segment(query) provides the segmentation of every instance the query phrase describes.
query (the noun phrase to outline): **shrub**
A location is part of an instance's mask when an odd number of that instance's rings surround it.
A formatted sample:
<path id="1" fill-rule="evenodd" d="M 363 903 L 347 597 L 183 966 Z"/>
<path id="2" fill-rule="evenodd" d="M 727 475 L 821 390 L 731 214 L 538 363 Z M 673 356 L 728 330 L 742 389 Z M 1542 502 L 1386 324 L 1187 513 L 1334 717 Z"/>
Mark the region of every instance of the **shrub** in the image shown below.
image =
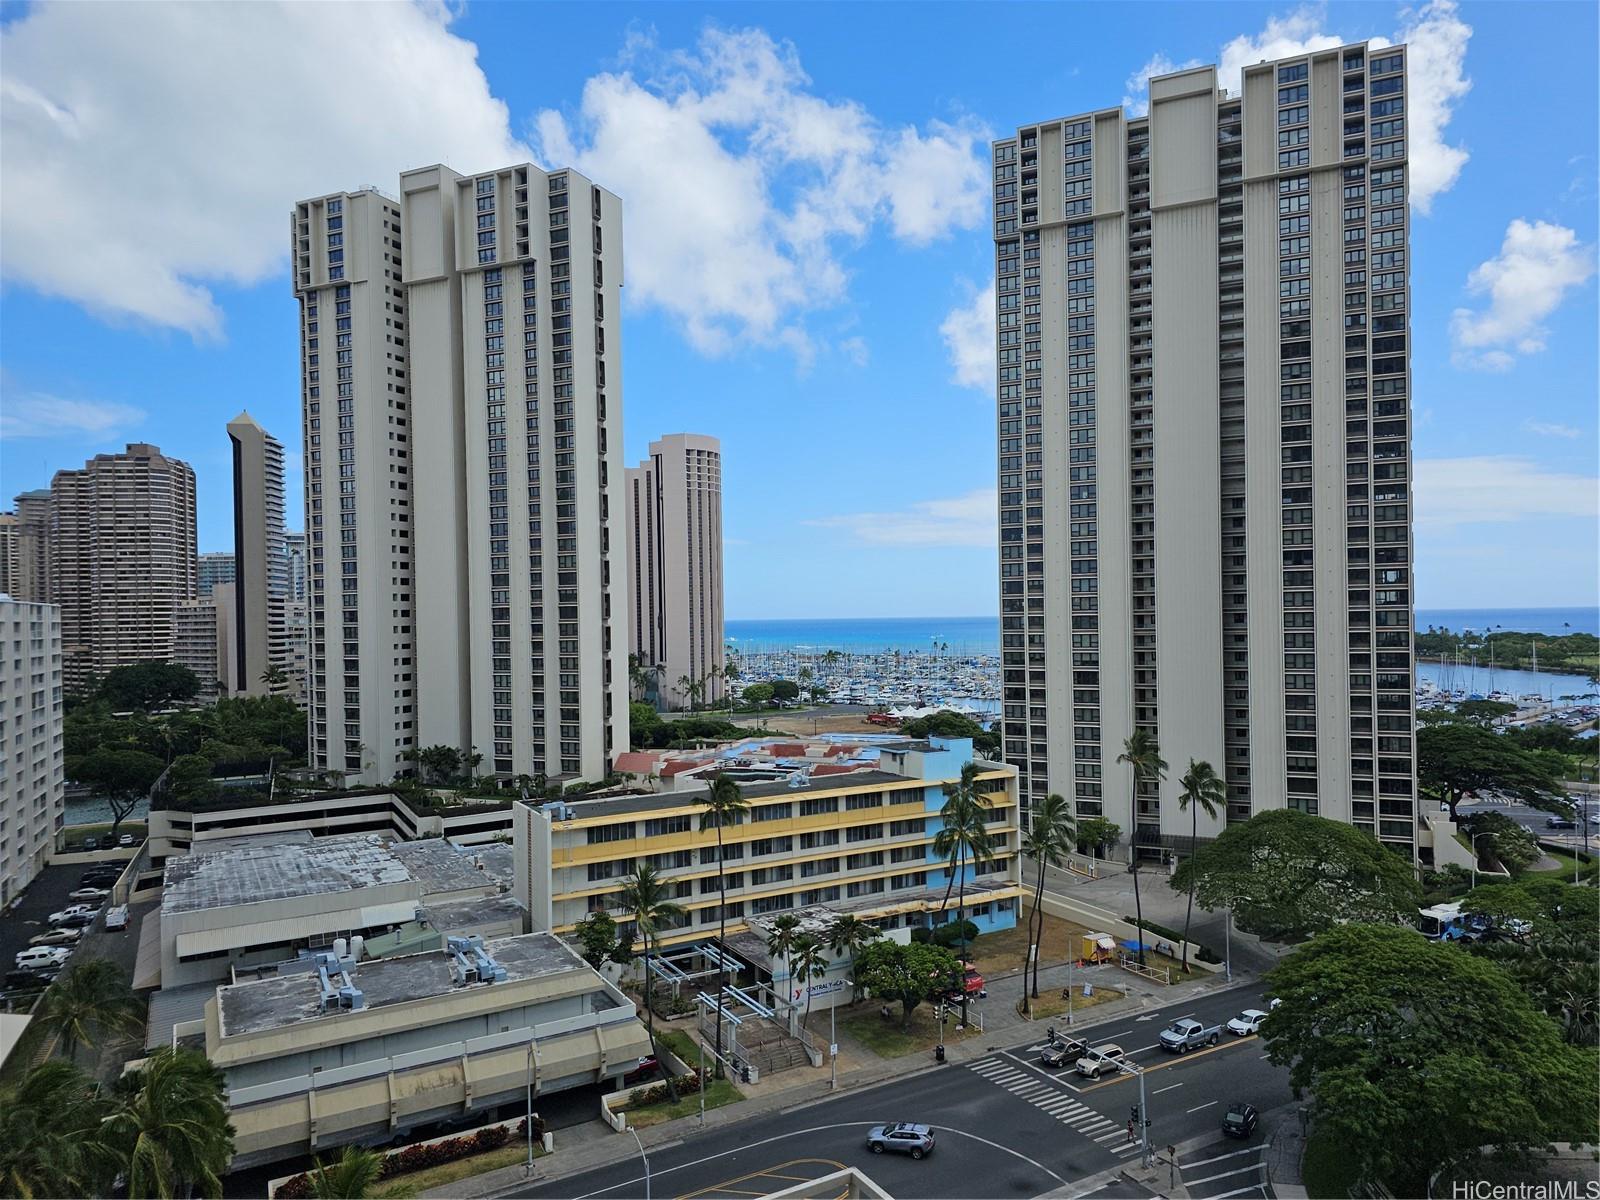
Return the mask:
<path id="1" fill-rule="evenodd" d="M 933 937 L 933 933 L 931 929 L 919 926 L 912 929 L 910 935 L 911 942 L 918 944 L 931 944 Z"/>
<path id="2" fill-rule="evenodd" d="M 629 1108 L 645 1107 L 667 1102 L 672 1098 L 665 1081 L 633 1089 L 624 1107 Z M 700 1089 L 700 1078 L 697 1072 L 674 1078 L 679 1097 L 697 1094 Z"/>
<path id="3" fill-rule="evenodd" d="M 979 928 L 976 923 L 970 920 L 953 920 L 931 931 L 934 944 L 948 948 L 962 942 L 970 944 L 979 934 Z"/>

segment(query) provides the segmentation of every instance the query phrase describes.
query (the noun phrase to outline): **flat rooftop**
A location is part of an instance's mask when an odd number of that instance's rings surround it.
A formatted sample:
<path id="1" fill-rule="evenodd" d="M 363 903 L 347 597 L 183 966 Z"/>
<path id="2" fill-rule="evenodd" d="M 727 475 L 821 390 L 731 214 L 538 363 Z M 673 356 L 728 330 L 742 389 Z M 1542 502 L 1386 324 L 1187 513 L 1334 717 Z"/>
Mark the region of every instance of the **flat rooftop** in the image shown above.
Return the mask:
<path id="1" fill-rule="evenodd" d="M 498 887 L 501 879 L 489 871 L 475 848 L 458 846 L 442 837 L 410 841 L 393 841 L 388 846 L 389 851 L 419 883 L 423 896 Z"/>
<path id="2" fill-rule="evenodd" d="M 315 895 L 341 893 L 364 888 L 410 882 L 413 877 L 403 862 L 387 847 L 366 835 L 243 846 L 226 853 L 190 855 L 168 861 L 164 869 L 162 911 L 170 914 Z"/>
<path id="3" fill-rule="evenodd" d="M 508 983 L 590 969 L 575 952 L 549 933 L 538 933 L 485 941 L 485 949 L 508 972 L 506 982 L 456 985 L 450 968 L 455 959 L 442 951 L 365 961 L 352 974 L 352 983 L 363 992 L 369 1010 L 473 990 L 505 987 Z M 317 973 L 300 971 L 216 988 L 223 1036 L 239 1036 L 350 1016 L 350 1010 L 322 1010 L 320 1002 L 320 982 Z"/>
<path id="4" fill-rule="evenodd" d="M 798 797 L 821 791 L 870 790 L 892 784 L 911 783 L 936 787 L 936 781 L 926 781 L 883 770 L 864 768 L 859 770 L 814 776 L 801 786 L 794 786 L 786 780 L 740 782 L 741 793 L 746 800 Z M 573 810 L 573 819 L 604 815 L 645 813 L 694 805 L 709 789 L 693 788 L 656 794 L 633 794 L 561 801 Z"/>
<path id="5" fill-rule="evenodd" d="M 521 920 L 525 909 L 515 896 L 507 893 L 456 900 L 432 902 L 422 907 L 421 912 L 434 929 L 445 935 L 474 930 L 483 926 Z"/>

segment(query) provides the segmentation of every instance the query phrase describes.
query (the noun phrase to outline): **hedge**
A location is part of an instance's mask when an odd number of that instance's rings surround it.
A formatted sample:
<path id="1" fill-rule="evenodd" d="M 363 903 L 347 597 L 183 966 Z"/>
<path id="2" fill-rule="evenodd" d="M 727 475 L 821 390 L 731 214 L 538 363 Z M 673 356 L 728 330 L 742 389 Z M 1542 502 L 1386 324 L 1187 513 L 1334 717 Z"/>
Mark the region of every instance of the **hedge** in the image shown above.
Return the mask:
<path id="1" fill-rule="evenodd" d="M 474 1132 L 436 1142 L 410 1145 L 386 1155 L 379 1174 L 379 1179 L 389 1179 L 412 1172 L 445 1164 L 483 1152 L 500 1148 L 510 1143 L 513 1137 L 527 1138 L 527 1121 L 525 1117 L 514 1129 L 503 1125 L 486 1126 Z M 303 1173 L 292 1177 L 279 1186 L 275 1194 L 277 1200 L 308 1200 L 312 1190 L 312 1173 Z M 536 1116 L 533 1125 L 534 1138 L 542 1138 L 545 1127 L 543 1119 Z"/>
<path id="2" fill-rule="evenodd" d="M 632 1108 L 645 1107 L 670 1101 L 672 1095 L 664 1081 L 634 1089 L 629 1095 L 624 1108 Z M 680 1097 L 700 1092 L 700 1077 L 698 1073 L 690 1073 L 673 1079 Z"/>

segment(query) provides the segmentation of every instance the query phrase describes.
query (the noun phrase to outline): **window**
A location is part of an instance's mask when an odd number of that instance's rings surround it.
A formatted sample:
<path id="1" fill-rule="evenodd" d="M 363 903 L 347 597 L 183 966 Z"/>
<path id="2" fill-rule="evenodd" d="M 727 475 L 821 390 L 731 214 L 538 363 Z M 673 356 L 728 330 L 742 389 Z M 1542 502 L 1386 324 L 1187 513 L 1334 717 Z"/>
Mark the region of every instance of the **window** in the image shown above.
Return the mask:
<path id="1" fill-rule="evenodd" d="M 800 808 L 801 817 L 818 815 L 828 813 L 835 813 L 839 811 L 839 802 L 838 797 L 812 797 L 801 801 Z"/>
<path id="2" fill-rule="evenodd" d="M 631 822 L 623 822 L 611 825 L 590 827 L 587 831 L 587 844 L 593 845 L 622 840 L 631 840 L 635 834 L 635 825 Z"/>
<path id="3" fill-rule="evenodd" d="M 645 836 L 650 837 L 656 837 L 679 833 L 689 832 L 692 827 L 692 820 L 689 814 L 683 814 L 669 817 L 646 820 L 645 825 Z"/>

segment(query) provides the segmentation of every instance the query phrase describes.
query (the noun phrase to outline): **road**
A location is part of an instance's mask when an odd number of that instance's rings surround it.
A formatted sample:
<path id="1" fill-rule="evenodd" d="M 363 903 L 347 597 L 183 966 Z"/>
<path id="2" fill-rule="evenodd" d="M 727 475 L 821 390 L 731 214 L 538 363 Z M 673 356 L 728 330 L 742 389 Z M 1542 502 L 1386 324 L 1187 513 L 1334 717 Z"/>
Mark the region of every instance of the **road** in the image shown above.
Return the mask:
<path id="1" fill-rule="evenodd" d="M 1600 843 L 1600 799 L 1577 792 L 1571 798 L 1574 804 L 1574 818 L 1578 829 L 1561 831 L 1550 829 L 1547 824 L 1551 813 L 1511 800 L 1481 800 L 1464 802 L 1458 806 L 1458 813 L 1463 817 L 1482 812 L 1495 812 L 1506 816 L 1532 833 L 1538 838 L 1574 849 L 1596 848 Z M 1589 837 L 1585 838 L 1584 818 L 1587 813 Z"/>
<path id="2" fill-rule="evenodd" d="M 757 1196 L 848 1166 L 859 1167 L 896 1197 L 1035 1196 L 1137 1160 L 1139 1145 L 1128 1140 L 1129 1108 L 1139 1100 L 1138 1080 L 1121 1076 L 1094 1081 L 1039 1065 L 1039 1041 L 996 1047 L 972 1063 L 934 1068 L 828 1100 L 695 1134 L 693 1118 L 684 1120 L 685 1139 L 653 1149 L 650 1159 L 652 1196 L 699 1200 Z M 1156 1033 L 1170 1020 L 1189 1015 L 1219 1025 L 1243 1008 L 1262 1005 L 1261 989 L 1253 984 L 1073 1030 L 1077 1036 L 1123 1044 L 1144 1072 L 1153 1150 L 1218 1133 L 1222 1112 L 1233 1099 L 1249 1100 L 1265 1113 L 1290 1101 L 1287 1072 L 1267 1062 L 1261 1040 L 1223 1034 L 1219 1045 L 1178 1056 L 1159 1049 Z M 622 1198 L 646 1194 L 641 1160 L 631 1157 L 618 1163 L 505 1194 L 520 1197 Z M 931 1124 L 939 1141 L 933 1155 L 921 1161 L 867 1152 L 864 1136 L 872 1125 L 898 1120 Z M 1217 1173 L 1250 1167 L 1246 1159 L 1225 1160 Z M 1255 1176 L 1241 1172 L 1238 1187 L 1250 1187 Z"/>

